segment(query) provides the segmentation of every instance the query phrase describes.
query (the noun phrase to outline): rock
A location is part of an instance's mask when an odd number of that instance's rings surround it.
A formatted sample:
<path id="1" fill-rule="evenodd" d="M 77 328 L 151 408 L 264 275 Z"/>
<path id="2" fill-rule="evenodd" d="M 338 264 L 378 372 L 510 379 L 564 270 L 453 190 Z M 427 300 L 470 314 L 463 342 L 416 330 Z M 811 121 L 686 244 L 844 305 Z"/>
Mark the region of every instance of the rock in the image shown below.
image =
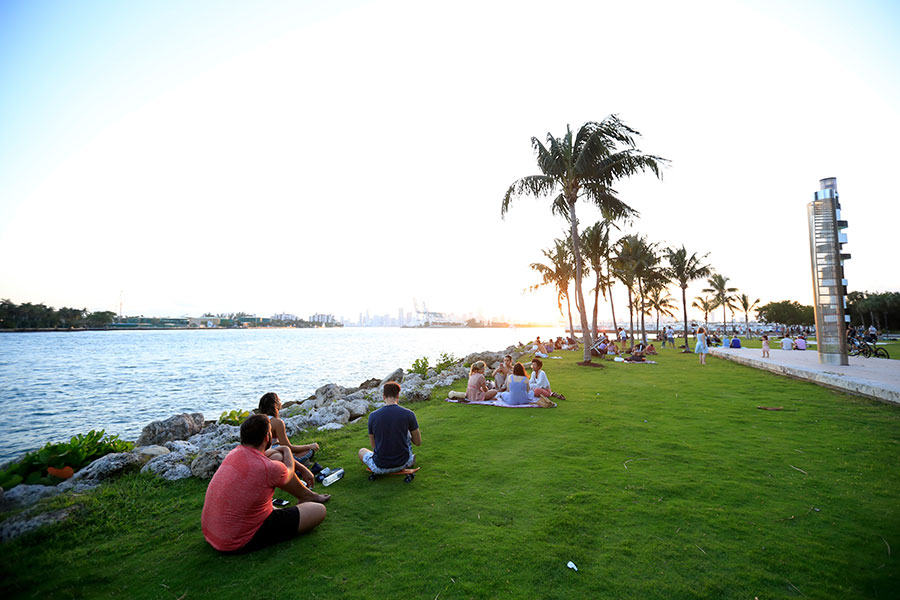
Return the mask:
<path id="1" fill-rule="evenodd" d="M 151 472 L 155 474 L 163 479 L 172 481 L 191 477 L 192 473 L 191 468 L 185 463 L 188 459 L 184 454 L 178 453 L 171 453 L 156 457 L 147 462 L 141 470 L 142 473 Z"/>
<path id="2" fill-rule="evenodd" d="M 402 368 L 398 368 L 383 379 L 379 383 L 379 388 L 383 388 L 384 384 L 390 381 L 393 381 L 398 383 L 402 383 L 404 376 L 404 371 Z"/>
<path id="3" fill-rule="evenodd" d="M 381 384 L 381 380 L 376 378 L 372 378 L 360 384 L 359 387 L 360 390 L 366 390 L 377 389 Z"/>
<path id="4" fill-rule="evenodd" d="M 230 451 L 239 444 L 233 443 L 226 446 L 204 450 L 191 462 L 190 469 L 192 475 L 199 478 L 210 479 L 221 464 Z"/>
<path id="5" fill-rule="evenodd" d="M 70 481 L 74 483 L 78 481 L 89 481 L 98 482 L 120 474 L 130 467 L 140 464 L 142 461 L 138 455 L 132 452 L 124 452 L 122 453 L 110 453 L 94 461 L 74 474 Z"/>
<path id="6" fill-rule="evenodd" d="M 20 484 L 4 493 L 0 510 L 5 511 L 31 505 L 43 498 L 53 496 L 59 494 L 61 490 L 57 486 L 35 485 Z"/>
<path id="7" fill-rule="evenodd" d="M 291 417 L 296 416 L 303 412 L 303 407 L 301 403 L 297 403 L 285 409 L 284 406 L 280 412 L 279 416 L 283 419 Z"/>
<path id="8" fill-rule="evenodd" d="M 484 351 L 470 354 L 463 359 L 463 363 L 470 366 L 479 360 L 484 361 L 486 365 L 489 365 L 501 362 L 503 357 L 507 353 L 503 352 L 494 352 Z"/>
<path id="9" fill-rule="evenodd" d="M 432 378 L 437 374 L 434 368 L 429 368 L 426 373 L 425 378 L 428 379 Z"/>
<path id="10" fill-rule="evenodd" d="M 401 391 L 407 388 L 417 387 L 423 384 L 424 380 L 420 374 L 414 373 L 409 373 L 406 377 L 401 387 Z"/>
<path id="11" fill-rule="evenodd" d="M 73 481 L 69 479 L 58 484 L 57 487 L 61 493 L 66 493 L 70 492 L 75 493 L 80 493 L 97 487 L 100 485 L 100 481 L 92 480 L 81 480 Z"/>
<path id="12" fill-rule="evenodd" d="M 191 437 L 187 440 L 201 451 L 212 448 L 239 441 L 240 437 L 240 427 L 226 424 L 216 424 L 205 429 L 201 432 Z"/>
<path id="13" fill-rule="evenodd" d="M 284 420 L 286 432 L 289 438 L 296 435 L 309 428 L 312 427 L 309 417 L 305 415 L 300 415 L 293 417 L 282 420 Z"/>
<path id="14" fill-rule="evenodd" d="M 144 427 L 141 435 L 136 442 L 136 446 L 145 446 L 157 444 L 162 444 L 167 441 L 176 440 L 184 440 L 201 431 L 204 426 L 204 419 L 201 413 L 184 414 L 176 415 L 162 421 L 154 421 Z"/>
<path id="15" fill-rule="evenodd" d="M 322 431 L 336 430 L 340 429 L 344 426 L 339 423 L 326 423 L 326 424 L 318 427 L 317 430 Z"/>
<path id="16" fill-rule="evenodd" d="M 170 453 L 169 449 L 163 446 L 155 445 L 143 446 L 135 448 L 133 451 L 144 463 L 159 456 L 165 455 Z"/>
<path id="17" fill-rule="evenodd" d="M 424 385 L 420 387 L 404 388 L 401 393 L 401 401 L 412 402 L 417 402 L 430 400 L 431 396 L 431 390 L 432 386 Z"/>
<path id="18" fill-rule="evenodd" d="M 43 526 L 60 522 L 66 519 L 74 512 L 80 508 L 80 505 L 73 505 L 57 510 L 36 515 L 32 515 L 25 513 L 14 516 L 4 521 L 0 526 L 0 541 L 6 542 Z"/>
<path id="19" fill-rule="evenodd" d="M 337 405 L 331 405 L 315 409 L 309 416 L 309 421 L 312 426 L 320 426 L 329 423 L 338 423 L 342 425 L 348 423 L 350 416 L 349 411 L 344 407 Z"/>
<path id="20" fill-rule="evenodd" d="M 182 454 L 186 456 L 195 454 L 199 452 L 199 447 L 187 441 L 181 440 L 165 442 L 164 446 L 172 452 Z"/>
<path id="21" fill-rule="evenodd" d="M 350 419 L 355 419 L 368 413 L 369 407 L 369 401 L 364 399 L 350 400 L 345 399 L 345 400 L 339 404 L 344 407 L 349 413 Z"/>
<path id="22" fill-rule="evenodd" d="M 345 388 L 336 384 L 331 383 L 318 388 L 315 393 L 315 404 L 313 408 L 317 408 L 328 405 L 341 398 L 347 393 Z"/>

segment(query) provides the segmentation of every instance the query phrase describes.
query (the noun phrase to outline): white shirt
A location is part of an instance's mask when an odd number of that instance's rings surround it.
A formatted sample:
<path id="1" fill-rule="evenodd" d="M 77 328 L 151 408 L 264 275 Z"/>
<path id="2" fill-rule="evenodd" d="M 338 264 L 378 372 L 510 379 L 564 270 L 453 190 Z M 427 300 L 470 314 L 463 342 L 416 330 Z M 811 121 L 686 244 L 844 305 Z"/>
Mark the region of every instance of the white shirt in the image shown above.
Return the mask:
<path id="1" fill-rule="evenodd" d="M 789 337 L 784 337 L 781 341 L 781 345 L 783 350 L 792 350 L 793 348 L 793 342 L 791 338 Z"/>
<path id="2" fill-rule="evenodd" d="M 546 374 L 543 369 L 538 372 L 534 370 L 531 374 L 529 382 L 531 389 L 540 388 L 546 389 L 550 389 L 550 385 Z"/>

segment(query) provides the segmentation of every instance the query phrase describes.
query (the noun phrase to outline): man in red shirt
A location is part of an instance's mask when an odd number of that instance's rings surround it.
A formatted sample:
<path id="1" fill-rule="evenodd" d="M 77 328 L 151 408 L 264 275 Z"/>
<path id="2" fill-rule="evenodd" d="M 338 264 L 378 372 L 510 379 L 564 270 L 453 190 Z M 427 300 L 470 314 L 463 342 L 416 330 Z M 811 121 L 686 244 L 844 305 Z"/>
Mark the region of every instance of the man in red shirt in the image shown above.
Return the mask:
<path id="1" fill-rule="evenodd" d="M 294 459 L 290 450 L 270 449 L 272 437 L 268 416 L 252 415 L 240 426 L 241 444 L 230 452 L 214 475 L 208 487 L 201 519 L 202 531 L 207 542 L 221 552 L 249 552 L 290 539 L 297 535 L 311 530 L 324 520 L 327 511 L 322 504 L 329 500 L 331 496 L 314 493 L 302 484 L 294 472 Z M 272 495 L 276 487 L 291 493 L 300 501 L 296 506 L 275 510 L 272 505 Z"/>

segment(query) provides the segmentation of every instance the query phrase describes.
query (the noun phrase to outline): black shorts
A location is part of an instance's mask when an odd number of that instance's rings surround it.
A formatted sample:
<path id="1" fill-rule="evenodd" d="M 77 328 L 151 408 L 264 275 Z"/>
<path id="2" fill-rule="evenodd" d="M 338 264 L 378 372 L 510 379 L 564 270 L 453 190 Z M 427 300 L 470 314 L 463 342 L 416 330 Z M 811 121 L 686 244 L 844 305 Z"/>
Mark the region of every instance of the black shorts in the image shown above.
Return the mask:
<path id="1" fill-rule="evenodd" d="M 268 516 L 254 535 L 243 547 L 230 553 L 240 554 L 251 552 L 292 539 L 297 536 L 300 517 L 298 505 L 280 509 L 276 509 Z"/>

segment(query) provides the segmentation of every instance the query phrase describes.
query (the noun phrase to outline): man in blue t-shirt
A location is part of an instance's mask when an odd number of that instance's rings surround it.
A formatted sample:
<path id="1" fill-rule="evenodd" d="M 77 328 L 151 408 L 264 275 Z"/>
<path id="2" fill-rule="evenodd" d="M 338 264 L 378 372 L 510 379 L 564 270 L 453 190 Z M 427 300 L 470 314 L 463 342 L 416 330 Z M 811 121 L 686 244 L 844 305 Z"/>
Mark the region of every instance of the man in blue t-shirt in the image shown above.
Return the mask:
<path id="1" fill-rule="evenodd" d="M 421 436 L 416 417 L 414 412 L 399 405 L 400 385 L 393 381 L 385 384 L 383 390 L 383 398 L 385 405 L 369 415 L 368 422 L 368 429 L 370 444 L 375 451 L 362 447 L 358 453 L 360 459 L 373 473 L 382 474 L 395 472 L 414 466 L 415 458 L 411 445 L 421 446 Z"/>

